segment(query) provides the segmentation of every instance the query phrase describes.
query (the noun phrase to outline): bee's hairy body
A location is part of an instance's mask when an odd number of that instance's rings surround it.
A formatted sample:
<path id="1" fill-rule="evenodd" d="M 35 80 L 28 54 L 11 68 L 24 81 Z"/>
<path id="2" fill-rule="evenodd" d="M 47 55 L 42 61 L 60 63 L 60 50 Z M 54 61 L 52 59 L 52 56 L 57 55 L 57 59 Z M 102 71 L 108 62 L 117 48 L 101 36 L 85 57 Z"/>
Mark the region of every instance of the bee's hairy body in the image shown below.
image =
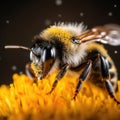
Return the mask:
<path id="1" fill-rule="evenodd" d="M 26 46 L 10 45 L 6 45 L 5 48 L 18 48 L 26 50 L 30 52 L 30 57 L 31 63 L 26 64 L 26 72 L 28 76 L 33 78 L 36 80 L 41 79 L 50 75 L 57 70 L 57 74 L 51 88 L 50 93 L 54 90 L 58 83 L 64 76 L 67 72 L 68 71 L 75 73 L 76 73 L 77 78 L 77 83 L 74 94 L 73 99 L 75 99 L 81 88 L 84 81 L 87 80 L 98 86 L 104 90 L 105 87 L 110 96 L 117 104 L 120 104 L 120 102 L 116 99 L 115 92 L 116 90 L 117 92 L 117 79 L 118 81 L 117 75 L 117 71 L 115 66 L 112 60 L 103 45 L 99 43 L 108 44 L 113 46 L 117 46 L 120 45 L 120 26 L 118 25 L 113 24 L 109 24 L 102 26 L 97 26 L 91 29 L 86 29 L 86 27 L 81 23 L 82 24 L 67 23 L 69 24 L 59 23 L 58 24 L 51 26 L 48 28 L 44 30 L 39 34 L 34 37 L 34 42 L 31 48 L 25 47 Z"/>
<path id="2" fill-rule="evenodd" d="M 69 64 L 71 70 L 76 71 L 76 68 L 80 68 L 78 67 L 85 62 L 90 58 L 91 58 L 97 54 L 100 54 L 105 57 L 106 61 L 108 61 L 109 71 L 112 85 L 115 91 L 117 88 L 117 72 L 114 64 L 112 60 L 103 46 L 98 43 L 92 42 L 81 44 L 76 44 L 72 43 L 72 37 L 82 34 L 86 29 L 85 28 L 82 24 L 59 24 L 57 25 L 51 26 L 51 27 L 46 29 L 41 33 L 39 35 L 35 36 L 35 41 L 36 39 L 39 41 L 43 40 L 45 43 L 46 44 L 52 44 L 54 45 L 57 52 L 57 53 L 54 63 L 50 63 L 52 64 L 50 68 L 46 74 L 41 77 L 44 77 L 49 74 L 58 69 L 61 69 L 62 66 L 66 64 Z M 100 68 L 98 67 L 100 63 L 98 63 L 92 70 L 89 76 L 89 79 L 95 84 L 101 87 L 103 86 L 103 85 Z M 37 66 L 33 61 L 31 65 L 31 69 L 32 68 L 34 72 L 36 77 L 40 78 L 41 74 L 42 68 Z M 77 72 L 80 73 L 82 69 L 78 69 Z"/>

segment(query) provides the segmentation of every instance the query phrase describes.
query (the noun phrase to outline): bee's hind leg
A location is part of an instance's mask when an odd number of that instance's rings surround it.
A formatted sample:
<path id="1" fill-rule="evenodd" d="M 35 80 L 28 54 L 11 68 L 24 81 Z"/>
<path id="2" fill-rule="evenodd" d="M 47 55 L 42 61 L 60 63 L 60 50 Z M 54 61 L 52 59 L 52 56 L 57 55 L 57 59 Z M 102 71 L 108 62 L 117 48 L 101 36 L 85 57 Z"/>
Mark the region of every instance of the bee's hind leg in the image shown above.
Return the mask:
<path id="1" fill-rule="evenodd" d="M 116 99 L 115 92 L 111 83 L 110 80 L 109 74 L 108 65 L 105 58 L 104 57 L 100 55 L 101 67 L 101 72 L 103 79 L 105 83 L 105 86 L 111 98 L 113 98 L 116 103 L 119 104 L 120 104 L 120 102 Z"/>

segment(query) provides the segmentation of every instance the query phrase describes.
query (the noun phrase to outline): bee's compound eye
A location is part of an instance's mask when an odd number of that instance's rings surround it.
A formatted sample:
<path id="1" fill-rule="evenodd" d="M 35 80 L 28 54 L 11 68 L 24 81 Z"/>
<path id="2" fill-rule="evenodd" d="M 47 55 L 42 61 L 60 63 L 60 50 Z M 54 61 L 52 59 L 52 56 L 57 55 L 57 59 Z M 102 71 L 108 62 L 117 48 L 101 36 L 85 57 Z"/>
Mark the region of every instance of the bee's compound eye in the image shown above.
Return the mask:
<path id="1" fill-rule="evenodd" d="M 56 57 L 56 51 L 55 47 L 52 47 L 51 50 L 51 57 L 54 58 Z"/>
<path id="2" fill-rule="evenodd" d="M 47 53 L 47 51 L 48 50 L 44 49 L 41 56 L 41 61 L 44 62 L 45 62 Z"/>
<path id="3" fill-rule="evenodd" d="M 34 44 L 31 49 L 32 52 L 36 57 L 40 57 L 41 55 L 42 48 L 36 44 Z"/>
<path id="4" fill-rule="evenodd" d="M 38 64 L 39 60 L 39 58 L 33 54 L 32 50 L 30 53 L 30 60 L 37 64 Z"/>
<path id="5" fill-rule="evenodd" d="M 80 39 L 79 41 L 76 37 L 72 37 L 71 39 L 72 43 L 76 44 L 80 44 Z"/>
<path id="6" fill-rule="evenodd" d="M 42 51 L 41 60 L 43 62 L 47 61 L 45 60 L 54 59 L 56 56 L 56 50 L 54 46 L 53 46 L 49 48 L 46 48 Z"/>
<path id="7" fill-rule="evenodd" d="M 30 60 L 33 61 L 33 58 L 34 56 L 31 50 L 30 55 Z"/>

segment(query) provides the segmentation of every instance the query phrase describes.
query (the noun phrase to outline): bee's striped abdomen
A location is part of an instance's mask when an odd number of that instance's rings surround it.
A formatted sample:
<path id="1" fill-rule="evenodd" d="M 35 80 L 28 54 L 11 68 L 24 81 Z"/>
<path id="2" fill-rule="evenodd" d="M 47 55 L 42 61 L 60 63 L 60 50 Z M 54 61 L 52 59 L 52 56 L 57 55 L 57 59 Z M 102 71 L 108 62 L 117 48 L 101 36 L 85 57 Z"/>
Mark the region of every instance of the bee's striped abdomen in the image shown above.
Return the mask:
<path id="1" fill-rule="evenodd" d="M 110 57 L 109 55 L 103 46 L 96 43 L 92 43 L 88 48 L 88 52 L 87 50 L 88 54 L 87 59 L 92 58 L 93 58 L 94 64 L 93 62 L 93 66 L 92 73 L 91 71 L 90 77 L 89 79 L 95 84 L 103 88 L 104 87 L 103 84 L 102 80 L 100 64 L 101 64 L 100 61 L 95 62 L 94 60 L 96 55 L 99 54 L 104 57 L 106 61 L 108 64 L 109 77 L 112 84 L 114 90 L 117 91 L 118 88 L 117 85 L 118 87 L 117 82 L 118 80 L 117 71 L 113 61 Z"/>

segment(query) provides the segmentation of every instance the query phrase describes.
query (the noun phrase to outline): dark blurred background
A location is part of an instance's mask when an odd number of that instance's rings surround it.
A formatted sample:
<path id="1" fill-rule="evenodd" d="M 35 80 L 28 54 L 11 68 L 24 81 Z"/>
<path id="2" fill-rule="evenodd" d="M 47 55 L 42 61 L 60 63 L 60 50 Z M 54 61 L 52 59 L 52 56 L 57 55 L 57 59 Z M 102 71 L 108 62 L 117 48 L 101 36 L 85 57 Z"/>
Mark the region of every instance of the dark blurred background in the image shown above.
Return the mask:
<path id="1" fill-rule="evenodd" d="M 2 83 L 8 84 L 13 81 L 12 80 L 12 74 L 15 73 L 20 73 L 18 74 L 24 73 L 25 64 L 30 61 L 29 60 L 29 52 L 21 50 L 16 49 L 18 50 L 13 49 L 5 50 L 2 49 L 4 45 L 12 44 L 28 46 L 29 48 L 32 44 L 33 43 L 31 41 L 34 35 L 39 33 L 42 30 L 52 24 L 59 21 L 64 22 L 62 21 L 69 22 L 84 22 L 88 27 L 89 28 L 93 27 L 97 25 L 103 25 L 109 23 L 111 23 L 120 24 L 120 4 L 118 4 L 119 0 L 38 0 L 40 1 L 32 0 L 24 0 L 22 3 L 22 0 L 10 1 L 5 0 L 0 2 L 0 84 L 4 84 Z M 119 47 L 115 47 L 107 45 L 106 44 L 106 49 L 107 47 L 109 53 L 112 57 L 117 67 L 119 75 L 119 80 L 120 78 L 120 45 Z"/>

